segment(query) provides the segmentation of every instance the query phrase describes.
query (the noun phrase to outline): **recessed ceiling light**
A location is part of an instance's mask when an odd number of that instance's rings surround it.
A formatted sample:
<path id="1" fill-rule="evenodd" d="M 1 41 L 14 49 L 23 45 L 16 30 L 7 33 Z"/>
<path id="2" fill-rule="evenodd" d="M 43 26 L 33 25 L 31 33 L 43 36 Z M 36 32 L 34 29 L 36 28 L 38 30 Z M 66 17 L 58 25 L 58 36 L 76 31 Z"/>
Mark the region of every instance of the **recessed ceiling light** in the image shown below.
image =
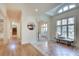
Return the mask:
<path id="1" fill-rule="evenodd" d="M 35 12 L 38 12 L 38 9 L 36 7 Z"/>

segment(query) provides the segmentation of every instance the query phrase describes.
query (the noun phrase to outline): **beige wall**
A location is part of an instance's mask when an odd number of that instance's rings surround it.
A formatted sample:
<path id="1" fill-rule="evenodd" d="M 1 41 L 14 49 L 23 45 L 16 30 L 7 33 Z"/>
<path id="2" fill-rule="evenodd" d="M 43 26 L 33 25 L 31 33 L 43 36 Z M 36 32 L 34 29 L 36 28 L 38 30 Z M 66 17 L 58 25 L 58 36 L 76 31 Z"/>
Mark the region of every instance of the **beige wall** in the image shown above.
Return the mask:
<path id="1" fill-rule="evenodd" d="M 75 46 L 79 47 L 79 25 L 78 27 L 79 23 L 79 8 L 75 8 L 77 9 L 74 9 L 70 11 L 62 13 L 63 14 L 56 15 L 52 17 L 49 17 L 52 19 L 49 21 L 53 22 L 51 24 L 51 30 L 52 36 L 51 36 L 53 41 L 54 39 L 55 41 L 54 36 L 55 38 L 56 26 L 56 21 L 61 19 L 64 18 L 70 17 L 73 16 L 75 17 L 76 24 L 75 31 L 76 29 L 75 35 L 76 39 L 75 37 Z"/>

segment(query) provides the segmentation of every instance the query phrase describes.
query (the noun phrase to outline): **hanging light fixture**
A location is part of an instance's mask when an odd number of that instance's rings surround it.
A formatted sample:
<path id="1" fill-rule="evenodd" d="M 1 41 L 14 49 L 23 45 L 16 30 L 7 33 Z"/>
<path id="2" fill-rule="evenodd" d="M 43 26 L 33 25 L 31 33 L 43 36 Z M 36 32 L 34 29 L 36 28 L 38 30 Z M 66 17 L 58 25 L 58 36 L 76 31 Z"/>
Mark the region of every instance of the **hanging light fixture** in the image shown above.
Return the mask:
<path id="1" fill-rule="evenodd" d="M 38 10 L 39 9 L 35 8 L 35 12 L 38 12 Z"/>

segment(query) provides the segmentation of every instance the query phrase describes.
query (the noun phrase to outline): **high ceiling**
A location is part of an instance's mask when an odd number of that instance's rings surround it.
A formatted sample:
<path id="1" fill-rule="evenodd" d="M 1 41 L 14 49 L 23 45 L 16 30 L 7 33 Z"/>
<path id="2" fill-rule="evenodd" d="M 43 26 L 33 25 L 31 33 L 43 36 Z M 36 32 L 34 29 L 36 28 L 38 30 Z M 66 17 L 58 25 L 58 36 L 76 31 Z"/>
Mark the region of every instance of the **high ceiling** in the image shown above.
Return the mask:
<path id="1" fill-rule="evenodd" d="M 22 10 L 25 10 L 24 14 L 25 13 L 31 15 L 36 15 L 37 13 L 40 14 L 46 14 L 44 13 L 54 8 L 59 5 L 61 4 L 59 3 L 10 3 L 8 4 L 0 4 L 1 9 L 2 7 L 2 12 L 9 17 L 11 18 L 12 17 L 12 18 L 16 16 L 14 16 L 12 15 L 17 14 L 18 17 L 20 15 L 18 14 L 20 14 Z M 39 12 L 35 12 L 35 9 L 39 10 L 37 11 Z M 7 12 L 8 10 L 8 14 Z M 4 8 L 3 9 L 3 7 L 4 7 Z M 0 10 L 0 12 L 1 12 L 1 11 Z M 19 12 L 20 10 L 20 13 Z M 18 19 L 19 19 L 20 18 L 18 18 Z M 10 17 L 10 16 L 11 16 L 11 17 Z"/>
<path id="2" fill-rule="evenodd" d="M 26 10 L 27 8 L 29 12 L 34 14 L 35 13 L 35 9 L 38 9 L 38 13 L 42 14 L 48 11 L 53 8 L 54 8 L 58 5 L 60 4 L 57 3 L 32 3 L 28 4 L 25 4 L 26 8 Z"/>
<path id="3" fill-rule="evenodd" d="M 19 4 L 20 3 L 16 4 L 18 3 L 14 4 L 6 4 L 7 7 L 12 7 L 22 8 L 26 9 L 26 13 L 31 14 L 35 14 L 35 12 L 36 14 L 35 9 L 38 9 L 38 13 L 41 14 L 42 14 L 48 11 L 49 10 L 54 8 L 60 4 L 61 3 L 29 3 L 21 4 L 23 3 Z M 7 6 L 7 5 L 8 5 L 9 6 Z M 14 9 L 15 9 L 16 8 L 14 8 Z"/>

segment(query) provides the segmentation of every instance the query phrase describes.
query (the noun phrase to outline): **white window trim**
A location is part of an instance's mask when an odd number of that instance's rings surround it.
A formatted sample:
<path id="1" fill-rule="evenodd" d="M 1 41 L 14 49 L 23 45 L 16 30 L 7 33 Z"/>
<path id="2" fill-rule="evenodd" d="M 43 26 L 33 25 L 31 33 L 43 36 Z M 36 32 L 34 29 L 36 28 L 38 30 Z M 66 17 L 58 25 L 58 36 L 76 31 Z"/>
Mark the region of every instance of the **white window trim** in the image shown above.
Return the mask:
<path id="1" fill-rule="evenodd" d="M 74 17 L 74 41 L 76 41 L 76 17 L 72 16 L 71 17 L 63 18 L 63 19 L 67 19 L 68 22 L 68 18 L 70 18 Z M 55 25 L 58 26 L 60 25 Z M 62 21 L 62 19 L 60 20 Z M 61 26 L 63 26 L 62 24 Z M 61 33 L 62 33 L 62 32 L 61 31 Z"/>
<path id="2" fill-rule="evenodd" d="M 57 13 L 59 14 L 65 12 L 73 9 L 77 7 L 77 5 L 75 4 L 68 4 L 70 5 L 66 5 L 59 9 Z M 75 5 L 75 7 L 70 9 L 69 6 L 71 5 Z M 68 6 L 68 10 L 64 11 L 64 7 L 67 6 Z M 62 12 L 58 12 L 61 10 L 62 10 Z"/>

